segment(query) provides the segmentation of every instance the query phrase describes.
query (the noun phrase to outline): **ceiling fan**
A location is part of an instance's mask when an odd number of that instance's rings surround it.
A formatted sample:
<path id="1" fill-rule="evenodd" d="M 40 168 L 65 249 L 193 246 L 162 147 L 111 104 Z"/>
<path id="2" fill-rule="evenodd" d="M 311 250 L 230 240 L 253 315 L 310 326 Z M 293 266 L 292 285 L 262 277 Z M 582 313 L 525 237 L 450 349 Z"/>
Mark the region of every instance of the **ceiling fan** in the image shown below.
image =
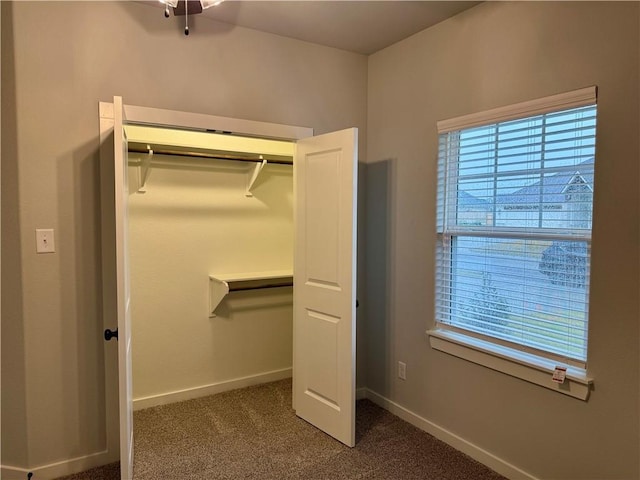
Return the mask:
<path id="1" fill-rule="evenodd" d="M 158 0 L 165 5 L 165 10 L 164 14 L 168 19 L 170 15 L 169 7 L 173 7 L 174 16 L 185 16 L 185 25 L 184 34 L 189 36 L 188 15 L 191 14 L 200 14 L 204 10 L 211 7 L 214 7 L 222 3 L 225 0 Z"/>

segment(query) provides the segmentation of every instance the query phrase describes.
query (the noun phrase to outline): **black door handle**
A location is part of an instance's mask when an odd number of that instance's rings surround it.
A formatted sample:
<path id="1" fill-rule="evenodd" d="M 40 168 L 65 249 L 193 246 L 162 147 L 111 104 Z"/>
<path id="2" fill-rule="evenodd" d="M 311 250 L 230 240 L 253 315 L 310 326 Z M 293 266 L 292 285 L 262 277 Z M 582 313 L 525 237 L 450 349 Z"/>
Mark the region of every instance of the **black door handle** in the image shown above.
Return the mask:
<path id="1" fill-rule="evenodd" d="M 118 330 L 111 331 L 110 329 L 106 329 L 104 333 L 104 337 L 107 342 L 113 338 L 118 339 Z"/>

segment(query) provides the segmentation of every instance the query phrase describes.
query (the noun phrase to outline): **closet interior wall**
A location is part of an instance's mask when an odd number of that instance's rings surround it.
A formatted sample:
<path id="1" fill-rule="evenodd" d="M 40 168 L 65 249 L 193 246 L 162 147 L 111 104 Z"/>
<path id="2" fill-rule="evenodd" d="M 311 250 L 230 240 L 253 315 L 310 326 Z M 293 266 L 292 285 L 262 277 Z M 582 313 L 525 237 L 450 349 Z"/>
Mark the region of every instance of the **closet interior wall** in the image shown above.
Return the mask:
<path id="1" fill-rule="evenodd" d="M 236 292 L 227 295 L 211 318 L 209 307 L 209 275 L 293 269 L 293 182 L 291 165 L 267 164 L 252 189 L 253 197 L 246 196 L 247 174 L 253 163 L 155 155 L 143 189 L 139 193 L 131 183 L 138 173 L 130 166 L 129 224 L 134 405 L 136 409 L 197 397 L 231 388 L 290 376 L 292 363 L 292 287 L 286 287 Z"/>

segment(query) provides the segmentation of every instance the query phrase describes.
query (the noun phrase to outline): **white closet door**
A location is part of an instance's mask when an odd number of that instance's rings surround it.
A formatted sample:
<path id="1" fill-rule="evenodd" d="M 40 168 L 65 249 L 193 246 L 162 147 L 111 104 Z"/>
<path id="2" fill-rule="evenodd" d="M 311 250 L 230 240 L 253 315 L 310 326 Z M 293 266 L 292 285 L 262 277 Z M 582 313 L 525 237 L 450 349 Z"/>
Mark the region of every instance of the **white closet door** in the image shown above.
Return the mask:
<path id="1" fill-rule="evenodd" d="M 119 384 L 120 460 L 121 476 L 122 480 L 131 480 L 133 476 L 133 418 L 132 385 L 131 336 L 130 287 L 128 248 L 128 182 L 127 171 L 128 153 L 127 140 L 124 128 L 124 111 L 121 97 L 114 97 L 114 150 L 115 228 L 117 291 L 118 358 Z"/>
<path id="2" fill-rule="evenodd" d="M 355 338 L 357 159 L 357 129 L 353 128 L 298 141 L 294 161 L 295 205 L 294 306 L 294 406 L 296 414 L 348 446 L 355 446 Z"/>

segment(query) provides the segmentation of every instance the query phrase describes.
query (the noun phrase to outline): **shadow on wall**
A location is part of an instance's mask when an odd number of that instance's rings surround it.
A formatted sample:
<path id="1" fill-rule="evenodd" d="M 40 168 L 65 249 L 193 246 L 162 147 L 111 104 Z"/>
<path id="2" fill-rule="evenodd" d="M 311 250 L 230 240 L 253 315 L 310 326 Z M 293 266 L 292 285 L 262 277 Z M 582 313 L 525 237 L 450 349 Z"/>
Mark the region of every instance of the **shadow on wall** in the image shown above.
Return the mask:
<path id="1" fill-rule="evenodd" d="M 356 311 L 356 388 L 366 387 L 366 334 L 367 308 L 366 296 L 367 292 L 366 269 L 366 174 L 367 163 L 362 160 L 362 156 L 359 153 L 357 185 L 358 190 L 357 195 L 357 266 Z"/>
<path id="2" fill-rule="evenodd" d="M 394 237 L 392 221 L 396 195 L 394 189 L 395 159 L 388 159 L 375 162 L 367 163 L 365 175 L 366 181 L 366 262 L 367 294 L 367 323 L 366 327 L 367 355 L 367 387 L 383 395 L 388 395 L 391 382 L 391 372 L 389 368 L 392 353 L 389 348 L 393 344 L 391 322 L 391 313 L 393 309 L 395 277 L 393 260 L 390 253 L 394 251 Z"/>
<path id="3" fill-rule="evenodd" d="M 3 464 L 27 467 L 27 442 L 25 352 L 22 277 L 22 262 L 19 208 L 19 190 L 17 136 L 16 124 L 17 120 L 16 101 L 15 61 L 13 49 L 13 2 L 0 2 L 2 13 L 2 66 L 1 113 L 2 131 L 1 200 L 2 290 L 1 304 L 2 308 L 2 362 L 4 366 L 1 389 L 2 395 L 1 401 L 3 422 L 2 427 L 1 456 Z"/>
<path id="4" fill-rule="evenodd" d="M 105 414 L 105 384 L 103 323 L 101 287 L 102 283 L 100 225 L 100 164 L 98 141 L 94 139 L 57 158 L 57 192 L 59 218 L 57 222 L 60 240 L 58 250 L 61 278 L 74 281 L 60 281 L 60 317 L 62 323 L 59 342 L 68 374 L 62 377 L 65 411 L 61 414 L 68 419 L 64 424 L 66 429 L 73 429 L 65 433 L 66 438 L 78 439 L 81 444 L 90 439 L 96 443 L 90 446 L 97 451 L 106 449 Z M 69 215 L 74 217 L 75 230 L 65 232 L 63 226 L 69 222 Z M 77 417 L 92 420 L 78 423 L 73 422 Z"/>

